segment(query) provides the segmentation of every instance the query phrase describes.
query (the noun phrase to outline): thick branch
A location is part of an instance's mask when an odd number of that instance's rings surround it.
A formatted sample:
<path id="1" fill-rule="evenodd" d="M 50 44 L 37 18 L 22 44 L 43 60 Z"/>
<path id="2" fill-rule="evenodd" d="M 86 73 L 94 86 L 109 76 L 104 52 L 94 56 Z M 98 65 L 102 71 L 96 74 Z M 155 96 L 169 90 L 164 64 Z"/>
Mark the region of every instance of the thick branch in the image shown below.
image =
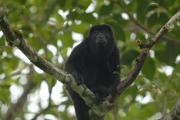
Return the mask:
<path id="1" fill-rule="evenodd" d="M 51 75 L 63 83 L 67 84 L 65 85 L 70 85 L 74 91 L 75 91 L 81 95 L 85 100 L 87 99 L 87 103 L 92 104 L 95 98 L 94 94 L 86 87 L 83 85 L 77 85 L 73 77 L 69 74 L 67 74 L 61 70 L 57 68 L 49 62 L 41 57 L 37 55 L 37 54 L 34 49 L 27 45 L 27 44 L 21 35 L 22 34 L 16 33 L 10 28 L 9 24 L 5 20 L 3 16 L 0 16 L 0 27 L 4 34 L 7 40 L 10 45 L 14 45 L 18 47 L 29 59 L 30 61 L 38 67 L 43 70 L 47 73 Z M 83 96 L 85 96 L 86 96 L 86 98 L 84 97 Z M 82 93 L 84 95 L 82 96 Z"/>
<path id="2" fill-rule="evenodd" d="M 66 85 L 70 86 L 74 91 L 75 91 L 83 98 L 87 105 L 91 107 L 93 112 L 97 114 L 95 115 L 100 115 L 102 116 L 107 111 L 108 111 L 107 107 L 111 106 L 111 105 L 108 101 L 108 100 L 99 105 L 96 105 L 96 98 L 93 92 L 92 92 L 83 84 L 79 85 L 76 83 L 74 78 L 69 74 L 67 74 L 63 71 L 59 69 L 49 62 L 38 55 L 32 47 L 28 45 L 21 34 L 12 30 L 8 23 L 5 19 L 3 15 L 1 14 L 1 10 L 0 12 L 0 27 L 6 38 L 9 45 L 18 47 L 34 65 L 35 65 L 46 72 L 47 73 L 51 75 L 58 80 Z M 105 111 L 102 111 L 103 110 Z"/>
<path id="3" fill-rule="evenodd" d="M 125 89 L 131 85 L 134 81 L 138 75 L 145 61 L 146 57 L 148 53 L 148 50 L 142 50 L 142 51 L 139 55 L 136 60 L 136 64 L 133 70 L 126 80 L 124 80 L 119 84 L 118 88 L 118 92 L 120 93 L 124 91 L 124 89 Z"/>
<path id="4" fill-rule="evenodd" d="M 155 37 L 152 37 L 150 42 L 147 46 L 149 47 L 142 49 L 142 50 L 137 59 L 136 60 L 136 64 L 129 76 L 128 78 L 120 83 L 117 89 L 118 89 L 119 93 L 123 92 L 125 88 L 129 87 L 135 80 L 139 73 L 143 65 L 149 50 L 158 42 L 163 35 L 172 29 L 174 28 L 171 26 L 174 26 L 176 22 L 180 21 L 180 11 L 178 11 L 174 16 L 170 18 L 168 22 L 159 30 L 160 31 L 153 36 Z"/>

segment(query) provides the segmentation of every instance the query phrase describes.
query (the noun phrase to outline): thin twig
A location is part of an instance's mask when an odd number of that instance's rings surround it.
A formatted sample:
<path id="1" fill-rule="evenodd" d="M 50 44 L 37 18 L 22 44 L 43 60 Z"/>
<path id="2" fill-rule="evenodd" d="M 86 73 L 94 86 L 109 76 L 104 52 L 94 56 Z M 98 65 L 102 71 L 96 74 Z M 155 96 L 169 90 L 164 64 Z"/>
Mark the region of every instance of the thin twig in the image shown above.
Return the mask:
<path id="1" fill-rule="evenodd" d="M 144 31 L 148 33 L 150 36 L 154 36 L 156 34 L 154 33 L 147 28 L 143 25 L 138 22 L 131 14 L 127 12 L 128 16 L 129 16 L 130 20 L 132 20 L 134 24 Z M 180 44 L 180 40 L 177 40 L 169 36 L 165 35 L 161 37 L 163 38 L 161 39 L 164 39 L 172 42 L 176 44 Z"/>

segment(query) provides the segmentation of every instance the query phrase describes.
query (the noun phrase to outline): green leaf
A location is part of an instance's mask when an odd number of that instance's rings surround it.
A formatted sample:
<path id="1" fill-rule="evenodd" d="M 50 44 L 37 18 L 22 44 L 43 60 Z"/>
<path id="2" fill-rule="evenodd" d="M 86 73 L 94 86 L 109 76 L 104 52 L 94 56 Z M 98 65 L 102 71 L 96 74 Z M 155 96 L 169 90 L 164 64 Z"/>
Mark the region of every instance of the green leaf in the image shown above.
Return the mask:
<path id="1" fill-rule="evenodd" d="M 137 97 L 136 96 L 138 92 L 138 89 L 136 85 L 132 85 L 134 86 L 129 87 L 126 92 L 126 93 L 124 94 L 129 95 L 133 97 Z"/>
<path id="2" fill-rule="evenodd" d="M 153 79 L 156 69 L 155 63 L 154 62 L 152 58 L 148 57 L 147 59 L 146 57 L 146 60 L 143 66 L 142 71 L 142 72 L 145 76 L 146 77 L 151 80 Z"/>
<path id="3" fill-rule="evenodd" d="M 101 9 L 100 7 L 99 15 L 102 16 L 106 15 L 107 16 L 112 13 L 113 5 L 114 4 L 109 4 L 111 5 L 102 5 Z"/>
<path id="4" fill-rule="evenodd" d="M 152 14 L 152 15 L 148 17 L 147 22 L 149 27 L 157 26 L 157 25 L 161 25 L 161 26 L 166 23 L 167 19 L 168 21 L 168 16 L 164 13 L 156 13 Z M 160 26 L 158 26 L 158 27 L 159 27 Z"/>
<path id="5" fill-rule="evenodd" d="M 2 36 L 0 39 L 0 47 L 6 46 L 5 45 L 5 40 Z M 1 47 L 0 49 L 1 51 Z"/>
<path id="6" fill-rule="evenodd" d="M 90 4 L 92 1 L 90 0 L 78 0 L 78 4 L 79 4 L 81 8 L 83 5 L 83 8 L 87 8 Z"/>
<path id="7" fill-rule="evenodd" d="M 179 45 L 176 45 L 172 43 L 168 42 L 166 45 L 166 46 L 163 50 L 159 50 L 155 51 L 155 55 L 159 61 L 166 63 L 168 65 L 172 65 L 172 67 L 175 63 L 176 58 L 179 53 L 180 55 L 179 49 Z"/>
<path id="8" fill-rule="evenodd" d="M 62 41 L 63 47 L 71 47 L 73 43 L 73 38 L 72 40 L 71 33 L 69 32 L 67 32 L 62 35 L 60 37 Z"/>
<path id="9" fill-rule="evenodd" d="M 60 52 L 63 57 L 66 57 L 67 53 L 67 50 L 70 46 L 71 48 L 74 42 L 71 36 L 71 33 L 69 32 L 67 32 L 65 33 L 64 34 L 60 36 L 62 43 L 63 47 L 62 45 L 62 48 L 60 48 Z"/>
<path id="10" fill-rule="evenodd" d="M 67 17 L 69 18 L 67 19 L 77 20 L 81 20 L 82 22 L 93 23 L 97 20 L 95 18 L 92 14 L 92 13 L 79 12 L 78 10 L 76 11 L 74 11 L 70 12 L 70 13 Z"/>
<path id="11" fill-rule="evenodd" d="M 140 0 L 138 1 L 137 10 L 137 18 L 142 22 L 140 23 L 144 23 L 146 12 L 147 12 L 148 2 L 147 0 Z"/>
<path id="12" fill-rule="evenodd" d="M 123 28 L 122 30 L 122 26 L 117 22 L 110 22 L 109 24 L 112 26 L 115 36 L 116 39 L 119 40 L 125 41 L 126 39 L 126 38 Z"/>
<path id="13" fill-rule="evenodd" d="M 65 5 L 67 0 L 59 0 L 59 4 L 58 4 L 60 7 L 64 7 Z"/>
<path id="14" fill-rule="evenodd" d="M 129 50 L 124 53 L 122 55 L 121 59 L 121 63 L 124 64 L 131 65 L 133 61 L 137 56 L 139 52 L 135 50 Z"/>
<path id="15" fill-rule="evenodd" d="M 89 24 L 83 23 L 79 25 L 74 25 L 74 23 L 71 27 L 73 32 L 74 31 L 80 33 L 85 33 L 89 28 Z"/>
<path id="16" fill-rule="evenodd" d="M 9 95 L 10 97 L 9 92 L 9 90 L 4 88 L 1 88 L 0 91 L 0 101 L 4 103 L 7 103 L 9 100 Z"/>
<path id="17" fill-rule="evenodd" d="M 176 27 L 169 33 L 172 34 L 173 37 L 177 39 L 177 41 L 180 41 L 179 37 L 180 39 L 180 33 L 179 35 L 180 31 L 180 27 Z"/>

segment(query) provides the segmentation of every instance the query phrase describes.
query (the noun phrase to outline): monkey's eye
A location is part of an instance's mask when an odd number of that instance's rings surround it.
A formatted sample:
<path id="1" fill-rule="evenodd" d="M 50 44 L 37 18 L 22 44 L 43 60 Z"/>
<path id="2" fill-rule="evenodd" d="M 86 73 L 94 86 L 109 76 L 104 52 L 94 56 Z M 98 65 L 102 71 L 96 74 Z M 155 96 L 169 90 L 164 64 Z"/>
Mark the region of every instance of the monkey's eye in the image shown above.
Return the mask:
<path id="1" fill-rule="evenodd" d="M 100 32 L 97 30 L 96 30 L 92 33 L 96 35 Z"/>

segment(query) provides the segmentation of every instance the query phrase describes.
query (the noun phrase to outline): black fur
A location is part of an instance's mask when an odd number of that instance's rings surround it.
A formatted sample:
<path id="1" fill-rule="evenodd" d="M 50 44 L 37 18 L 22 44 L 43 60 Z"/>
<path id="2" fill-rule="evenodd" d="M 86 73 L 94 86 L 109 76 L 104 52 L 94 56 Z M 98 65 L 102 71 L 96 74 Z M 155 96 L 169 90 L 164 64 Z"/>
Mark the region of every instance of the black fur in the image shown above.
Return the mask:
<path id="1" fill-rule="evenodd" d="M 65 70 L 73 75 L 75 79 L 78 84 L 84 83 L 87 87 L 95 93 L 96 97 L 100 99 L 101 101 L 105 97 L 109 95 L 115 96 L 116 85 L 119 83 L 120 78 L 119 73 L 120 73 L 119 62 L 119 51 L 117 47 L 116 46 L 115 42 L 111 28 L 107 25 L 95 25 L 97 26 L 93 26 L 90 30 L 89 35 L 84 41 L 74 48 L 65 65 Z M 76 92 L 69 88 L 68 89 L 74 103 L 76 114 L 78 120 L 90 120 L 88 114 L 89 108 Z"/>

